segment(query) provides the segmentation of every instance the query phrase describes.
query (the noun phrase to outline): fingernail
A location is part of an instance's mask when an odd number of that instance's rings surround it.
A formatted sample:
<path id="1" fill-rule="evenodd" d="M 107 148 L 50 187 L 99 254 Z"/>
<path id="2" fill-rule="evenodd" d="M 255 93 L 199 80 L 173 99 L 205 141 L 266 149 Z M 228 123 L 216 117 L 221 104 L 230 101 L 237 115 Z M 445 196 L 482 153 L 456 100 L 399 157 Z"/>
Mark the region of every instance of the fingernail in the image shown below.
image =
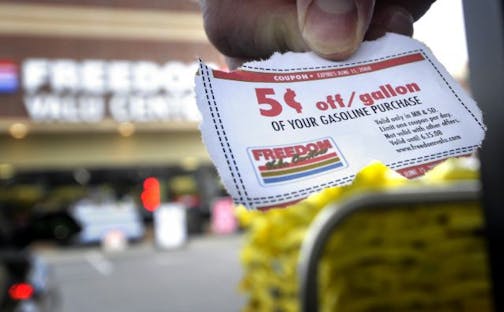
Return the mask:
<path id="1" fill-rule="evenodd" d="M 328 13 L 333 14 L 341 14 L 349 12 L 355 9 L 355 4 L 353 0 L 315 0 L 312 4 L 316 5 L 322 10 Z"/>
<path id="2" fill-rule="evenodd" d="M 301 30 L 304 39 L 311 49 L 322 56 L 334 59 L 342 58 L 346 57 L 353 52 L 358 44 L 358 15 L 357 8 L 353 0 L 314 0 L 307 8 L 304 21 L 301 21 Z"/>
<path id="3" fill-rule="evenodd" d="M 402 34 L 410 36 L 413 34 L 413 24 L 414 20 L 410 13 L 400 10 L 394 10 L 390 15 L 386 21 L 384 21 L 384 25 L 387 30 L 393 32 Z"/>

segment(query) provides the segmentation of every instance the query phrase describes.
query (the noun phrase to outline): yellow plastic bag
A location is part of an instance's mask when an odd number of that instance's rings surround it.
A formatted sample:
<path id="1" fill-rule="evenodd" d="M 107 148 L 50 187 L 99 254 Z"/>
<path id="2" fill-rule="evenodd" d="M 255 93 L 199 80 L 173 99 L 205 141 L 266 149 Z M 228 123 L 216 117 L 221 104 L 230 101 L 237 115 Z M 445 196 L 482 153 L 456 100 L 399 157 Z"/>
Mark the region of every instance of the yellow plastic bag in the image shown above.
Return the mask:
<path id="1" fill-rule="evenodd" d="M 319 265 L 319 279 L 321 311 L 492 311 L 484 239 L 482 235 L 483 221 L 480 207 L 476 205 L 468 206 L 442 205 L 360 212 L 350 216 L 331 236 Z M 326 189 L 288 208 L 270 210 L 265 212 L 248 211 L 243 207 L 237 208 L 237 215 L 243 227 L 247 229 L 245 245 L 240 253 L 244 272 L 241 288 L 249 297 L 244 311 L 299 311 L 297 267 L 300 248 L 310 223 L 325 206 L 363 192 L 415 185 L 420 186 L 447 183 L 454 180 L 478 179 L 478 171 L 472 159 L 448 159 L 419 179 L 408 180 L 379 162 L 371 164 L 359 172 L 351 185 Z"/>

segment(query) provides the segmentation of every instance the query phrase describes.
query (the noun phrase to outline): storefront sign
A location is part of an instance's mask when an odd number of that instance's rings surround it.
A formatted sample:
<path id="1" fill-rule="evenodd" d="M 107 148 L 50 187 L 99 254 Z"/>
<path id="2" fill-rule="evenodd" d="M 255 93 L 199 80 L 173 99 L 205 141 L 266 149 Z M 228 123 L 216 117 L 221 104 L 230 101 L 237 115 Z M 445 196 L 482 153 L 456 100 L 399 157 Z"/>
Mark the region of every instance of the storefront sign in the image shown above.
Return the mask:
<path id="1" fill-rule="evenodd" d="M 69 59 L 28 59 L 22 62 L 22 87 L 24 94 L 23 103 L 31 119 L 38 122 L 99 122 L 108 116 L 119 122 L 143 122 L 177 120 L 194 121 L 200 118 L 194 101 L 193 78 L 197 65 L 178 62 L 170 62 L 163 64 L 145 61 L 87 60 L 77 61 Z"/>

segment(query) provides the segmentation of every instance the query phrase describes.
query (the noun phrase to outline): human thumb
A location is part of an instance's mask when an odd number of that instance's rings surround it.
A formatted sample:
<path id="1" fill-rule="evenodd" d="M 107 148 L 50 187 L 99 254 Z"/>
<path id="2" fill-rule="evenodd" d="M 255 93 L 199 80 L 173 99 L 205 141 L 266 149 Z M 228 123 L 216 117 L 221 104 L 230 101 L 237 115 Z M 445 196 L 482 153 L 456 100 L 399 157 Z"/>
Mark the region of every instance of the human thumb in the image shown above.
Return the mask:
<path id="1" fill-rule="evenodd" d="M 311 50 L 325 58 L 336 60 L 344 59 L 350 56 L 359 46 L 363 39 L 370 22 L 372 16 L 375 0 L 297 0 L 298 22 L 301 33 L 304 40 Z"/>

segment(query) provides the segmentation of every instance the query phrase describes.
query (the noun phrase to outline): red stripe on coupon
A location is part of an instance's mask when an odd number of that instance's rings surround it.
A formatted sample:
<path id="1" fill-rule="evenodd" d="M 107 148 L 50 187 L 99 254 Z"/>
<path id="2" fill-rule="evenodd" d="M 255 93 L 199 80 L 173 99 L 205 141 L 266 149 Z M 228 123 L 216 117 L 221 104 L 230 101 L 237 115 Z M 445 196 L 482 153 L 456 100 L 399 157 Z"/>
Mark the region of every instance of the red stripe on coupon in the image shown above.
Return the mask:
<path id="1" fill-rule="evenodd" d="M 252 82 L 266 82 L 279 83 L 303 81 L 326 79 L 342 77 L 367 73 L 405 64 L 422 61 L 426 58 L 420 53 L 412 54 L 371 63 L 339 68 L 315 71 L 303 71 L 287 73 L 274 73 L 256 72 L 240 70 L 230 72 L 226 72 L 215 70 L 212 71 L 215 78 L 222 79 L 234 80 Z"/>
<path id="2" fill-rule="evenodd" d="M 302 166 L 308 164 L 325 160 L 334 157 L 338 157 L 338 153 L 332 153 L 324 155 L 323 155 L 319 157 L 306 160 L 293 163 L 289 163 L 289 165 L 279 168 L 277 169 L 279 170 L 283 170 L 294 167 Z M 260 166 L 257 168 L 261 171 L 275 171 L 266 167 L 268 166 Z"/>

